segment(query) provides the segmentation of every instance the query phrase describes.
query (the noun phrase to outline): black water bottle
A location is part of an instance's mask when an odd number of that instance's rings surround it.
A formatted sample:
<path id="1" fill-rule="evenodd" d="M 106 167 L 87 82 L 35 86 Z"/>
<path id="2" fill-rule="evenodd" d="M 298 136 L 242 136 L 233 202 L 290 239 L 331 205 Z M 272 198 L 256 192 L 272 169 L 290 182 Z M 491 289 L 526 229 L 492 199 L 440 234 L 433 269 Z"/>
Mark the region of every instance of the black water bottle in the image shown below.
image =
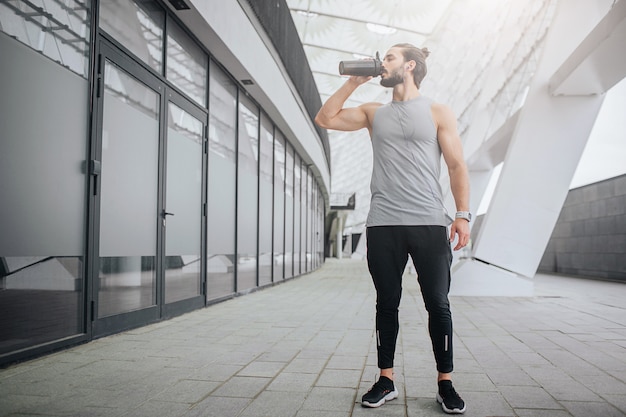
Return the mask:
<path id="1" fill-rule="evenodd" d="M 382 63 L 379 57 L 379 53 L 376 51 L 376 57 L 374 58 L 360 60 L 346 61 L 341 61 L 339 64 L 339 71 L 340 75 L 370 76 L 376 77 L 382 74 Z"/>

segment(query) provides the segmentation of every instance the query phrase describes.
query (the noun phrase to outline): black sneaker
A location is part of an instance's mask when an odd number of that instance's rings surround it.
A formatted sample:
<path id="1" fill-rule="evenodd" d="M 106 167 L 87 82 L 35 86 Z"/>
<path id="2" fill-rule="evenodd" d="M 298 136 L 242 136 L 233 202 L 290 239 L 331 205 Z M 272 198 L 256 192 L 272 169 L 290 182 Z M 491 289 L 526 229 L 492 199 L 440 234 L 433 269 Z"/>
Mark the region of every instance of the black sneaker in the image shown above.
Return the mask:
<path id="1" fill-rule="evenodd" d="M 439 388 L 438 392 L 436 396 L 437 401 L 442 405 L 443 411 L 449 414 L 461 414 L 465 412 L 466 408 L 465 403 L 459 395 L 455 390 L 453 386 L 451 381 L 444 380 L 438 382 Z"/>
<path id="2" fill-rule="evenodd" d="M 398 397 L 398 392 L 392 380 L 382 375 L 377 382 L 372 387 L 362 398 L 362 406 L 374 408 L 379 407 L 389 400 L 392 400 Z"/>

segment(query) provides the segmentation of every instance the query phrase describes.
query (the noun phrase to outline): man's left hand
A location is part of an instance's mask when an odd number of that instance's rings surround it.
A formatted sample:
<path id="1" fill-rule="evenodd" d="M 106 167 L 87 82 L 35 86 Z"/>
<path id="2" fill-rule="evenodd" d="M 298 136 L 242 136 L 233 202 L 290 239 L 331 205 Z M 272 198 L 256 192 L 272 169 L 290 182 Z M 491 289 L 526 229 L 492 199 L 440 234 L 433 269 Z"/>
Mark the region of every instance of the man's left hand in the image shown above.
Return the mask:
<path id="1" fill-rule="evenodd" d="M 466 246 L 469 242 L 470 234 L 469 222 L 465 219 L 459 218 L 460 219 L 455 219 L 451 226 L 450 233 L 450 242 L 453 242 L 455 238 L 455 235 L 458 235 L 458 239 L 457 244 L 454 248 L 455 251 L 460 249 Z"/>

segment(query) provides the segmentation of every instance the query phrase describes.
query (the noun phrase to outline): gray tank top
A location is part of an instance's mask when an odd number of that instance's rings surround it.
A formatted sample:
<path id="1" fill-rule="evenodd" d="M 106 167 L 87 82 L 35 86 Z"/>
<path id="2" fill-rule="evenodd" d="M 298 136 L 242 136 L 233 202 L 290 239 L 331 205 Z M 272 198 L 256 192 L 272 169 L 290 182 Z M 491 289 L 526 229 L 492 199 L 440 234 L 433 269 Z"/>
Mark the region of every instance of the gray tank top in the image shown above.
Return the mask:
<path id="1" fill-rule="evenodd" d="M 408 101 L 393 101 L 378 108 L 375 113 L 372 125 L 373 169 L 371 181 L 371 203 L 366 226 L 413 225 L 435 225 L 448 226 L 452 221 L 444 206 L 441 187 L 439 183 L 441 160 L 441 152 L 431 111 L 432 99 L 421 96 Z"/>

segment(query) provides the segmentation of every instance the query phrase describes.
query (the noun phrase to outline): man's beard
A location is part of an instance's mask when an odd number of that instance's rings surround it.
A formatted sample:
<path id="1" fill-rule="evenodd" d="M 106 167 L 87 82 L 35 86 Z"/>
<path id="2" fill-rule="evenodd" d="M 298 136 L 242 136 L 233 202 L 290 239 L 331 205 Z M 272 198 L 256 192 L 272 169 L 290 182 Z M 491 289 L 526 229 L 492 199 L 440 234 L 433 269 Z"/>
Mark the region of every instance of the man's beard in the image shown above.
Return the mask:
<path id="1" fill-rule="evenodd" d="M 403 82 L 403 78 L 402 74 L 398 71 L 393 71 L 389 76 L 385 78 L 381 78 L 380 83 L 383 87 L 389 87 L 391 88 L 398 84 L 399 84 Z"/>

